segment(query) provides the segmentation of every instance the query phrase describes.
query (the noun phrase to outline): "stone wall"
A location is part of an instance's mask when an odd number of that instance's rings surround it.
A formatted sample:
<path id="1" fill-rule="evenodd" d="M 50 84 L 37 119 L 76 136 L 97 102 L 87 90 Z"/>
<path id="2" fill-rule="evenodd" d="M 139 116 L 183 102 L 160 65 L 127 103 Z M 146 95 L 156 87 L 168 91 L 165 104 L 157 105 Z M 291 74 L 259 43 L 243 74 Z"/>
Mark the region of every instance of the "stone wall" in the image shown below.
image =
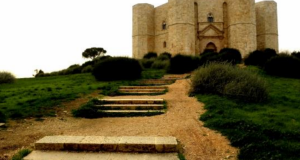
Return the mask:
<path id="1" fill-rule="evenodd" d="M 169 44 L 170 44 L 168 40 L 168 28 L 169 23 L 168 18 L 168 4 L 165 4 L 155 8 L 155 53 L 156 51 L 159 55 L 160 54 L 164 52 L 169 52 Z M 166 25 L 167 29 L 163 29 L 163 22 L 165 22 L 167 26 Z M 164 47 L 164 42 L 166 43 L 166 47 Z"/>
<path id="2" fill-rule="evenodd" d="M 279 48 L 278 43 L 278 31 L 277 12 L 277 3 L 274 1 L 264 1 L 256 3 L 256 12 L 257 32 L 257 48 L 261 50 L 266 48 L 270 48 L 275 49 L 278 53 Z"/>

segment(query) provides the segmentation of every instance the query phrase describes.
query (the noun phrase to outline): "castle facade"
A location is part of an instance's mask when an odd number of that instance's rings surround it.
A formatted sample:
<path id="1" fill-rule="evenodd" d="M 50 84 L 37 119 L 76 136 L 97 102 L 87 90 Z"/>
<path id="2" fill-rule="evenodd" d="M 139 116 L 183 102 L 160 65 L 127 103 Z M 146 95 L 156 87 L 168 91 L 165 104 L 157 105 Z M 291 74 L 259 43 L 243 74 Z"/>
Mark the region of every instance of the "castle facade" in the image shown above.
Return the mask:
<path id="1" fill-rule="evenodd" d="M 168 52 L 174 55 L 179 53 L 189 55 L 198 55 L 206 51 L 219 51 L 223 48 L 234 48 L 239 49 L 243 57 L 254 50 L 259 49 L 271 48 L 278 51 L 278 33 L 277 10 L 277 3 L 272 0 L 266 0 L 255 4 L 255 0 L 169 0 L 167 3 L 155 8 L 152 4 L 137 4 L 133 6 L 133 57 L 139 59 L 149 52 L 155 52 L 159 54 L 164 52 Z"/>

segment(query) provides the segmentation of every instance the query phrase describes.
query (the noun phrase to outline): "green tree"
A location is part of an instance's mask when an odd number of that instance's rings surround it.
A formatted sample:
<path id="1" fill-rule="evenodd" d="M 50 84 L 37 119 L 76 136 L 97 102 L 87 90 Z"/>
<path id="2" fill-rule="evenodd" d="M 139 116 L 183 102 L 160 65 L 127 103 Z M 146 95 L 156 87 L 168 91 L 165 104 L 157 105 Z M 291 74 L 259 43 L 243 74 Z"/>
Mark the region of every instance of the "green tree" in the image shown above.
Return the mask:
<path id="1" fill-rule="evenodd" d="M 102 48 L 98 48 L 94 47 L 93 48 L 89 48 L 85 50 L 82 54 L 83 57 L 86 58 L 91 58 L 93 60 L 98 57 L 104 55 L 107 51 Z"/>

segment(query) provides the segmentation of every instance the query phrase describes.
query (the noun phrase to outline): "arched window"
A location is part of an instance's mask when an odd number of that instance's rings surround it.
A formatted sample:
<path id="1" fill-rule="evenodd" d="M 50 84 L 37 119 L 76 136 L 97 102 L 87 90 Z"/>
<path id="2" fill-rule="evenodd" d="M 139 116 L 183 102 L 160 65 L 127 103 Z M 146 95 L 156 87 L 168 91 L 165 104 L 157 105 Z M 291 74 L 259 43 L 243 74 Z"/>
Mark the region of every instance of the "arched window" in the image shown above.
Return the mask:
<path id="1" fill-rule="evenodd" d="M 164 41 L 163 46 L 165 49 L 167 47 L 167 43 L 168 42 Z"/>
<path id="2" fill-rule="evenodd" d="M 210 23 L 214 22 L 214 18 L 212 13 L 209 13 L 207 17 L 209 23 L 210 21 Z"/>
<path id="3" fill-rule="evenodd" d="M 162 29 L 165 30 L 167 29 L 167 24 L 164 20 L 162 24 Z"/>
<path id="4" fill-rule="evenodd" d="M 205 52 L 217 52 L 217 48 L 215 44 L 211 42 L 209 43 L 208 43 L 204 51 Z"/>

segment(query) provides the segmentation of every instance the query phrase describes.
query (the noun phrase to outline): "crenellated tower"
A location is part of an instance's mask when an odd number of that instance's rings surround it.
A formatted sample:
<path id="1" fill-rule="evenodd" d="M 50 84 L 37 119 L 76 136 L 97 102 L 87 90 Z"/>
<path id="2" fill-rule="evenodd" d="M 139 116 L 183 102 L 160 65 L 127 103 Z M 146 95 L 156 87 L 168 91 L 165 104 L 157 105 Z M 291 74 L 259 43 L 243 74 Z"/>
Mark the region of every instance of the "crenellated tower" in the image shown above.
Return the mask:
<path id="1" fill-rule="evenodd" d="M 256 13 L 257 33 L 257 48 L 261 50 L 266 48 L 270 48 L 274 49 L 278 52 L 279 51 L 278 38 L 278 31 L 277 10 L 277 3 L 274 1 L 270 0 L 268 1 L 264 1 L 256 3 Z"/>
<path id="2" fill-rule="evenodd" d="M 153 52 L 154 50 L 155 37 L 154 26 L 154 6 L 149 4 L 138 4 L 133 6 L 133 36 L 133 57 L 140 59 L 143 58 L 144 55 L 149 52 Z"/>

